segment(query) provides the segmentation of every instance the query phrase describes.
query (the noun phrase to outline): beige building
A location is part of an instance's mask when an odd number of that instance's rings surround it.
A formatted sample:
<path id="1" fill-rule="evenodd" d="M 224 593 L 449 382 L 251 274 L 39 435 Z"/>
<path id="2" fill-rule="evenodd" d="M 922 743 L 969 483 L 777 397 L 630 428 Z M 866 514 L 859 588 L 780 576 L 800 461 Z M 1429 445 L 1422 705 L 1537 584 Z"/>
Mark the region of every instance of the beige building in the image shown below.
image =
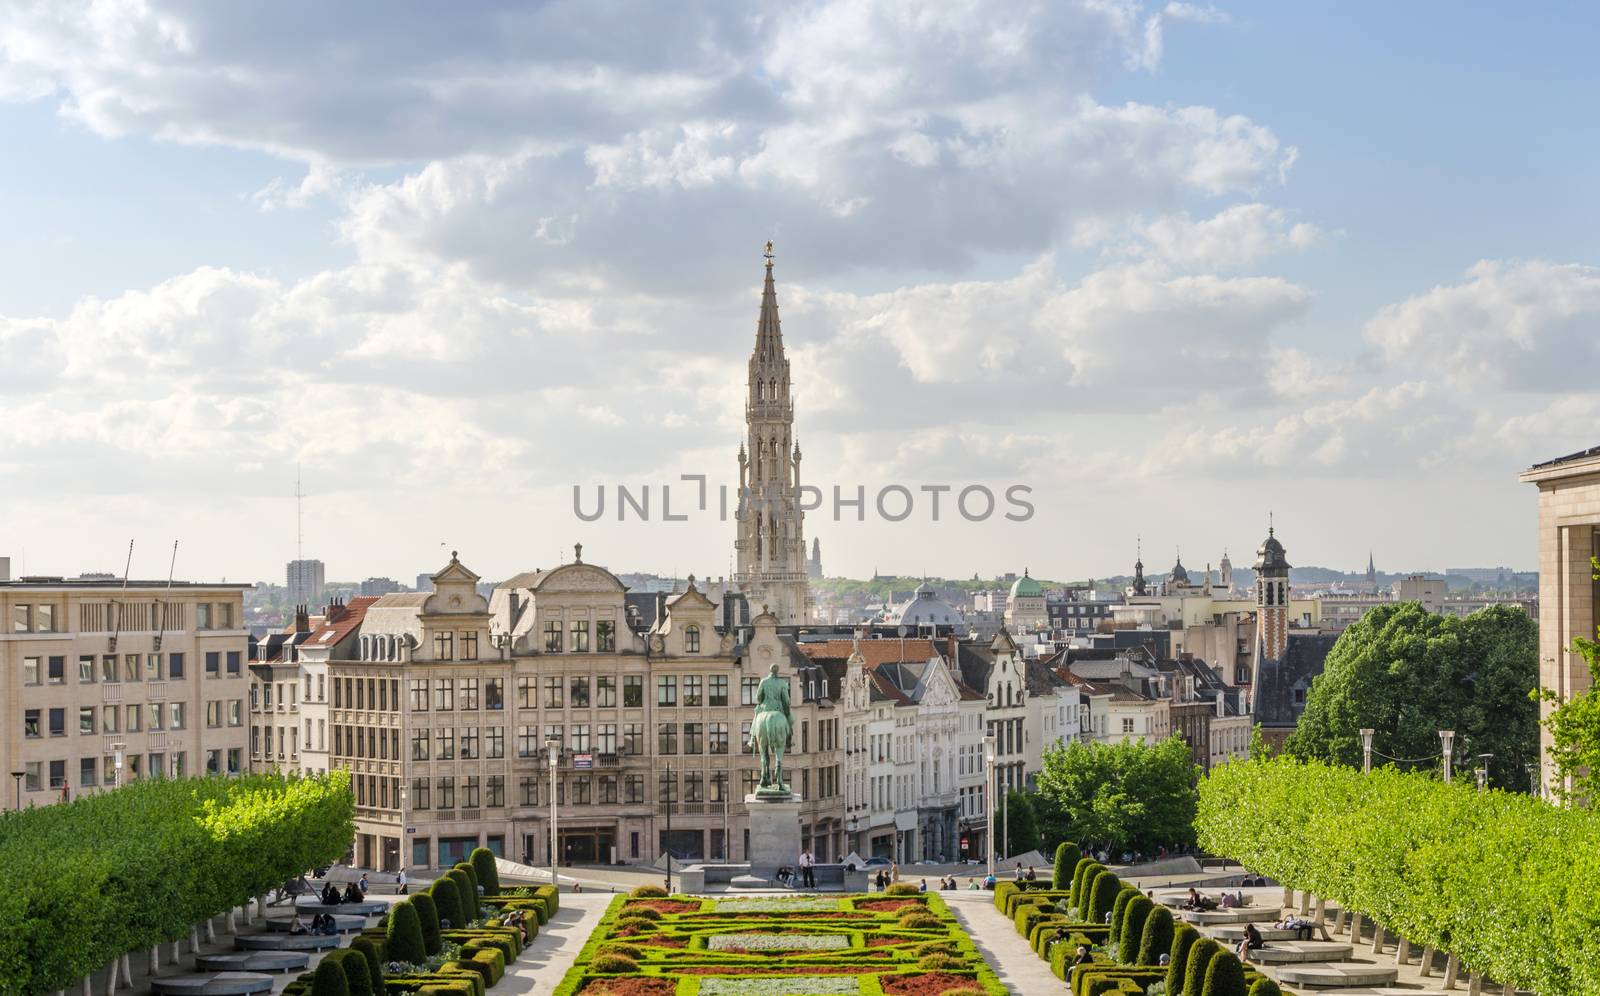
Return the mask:
<path id="1" fill-rule="evenodd" d="M 1600 447 L 1594 448 L 1533 466 L 1520 475 L 1520 480 L 1538 487 L 1540 684 L 1563 700 L 1588 689 L 1592 682 L 1585 660 L 1572 649 L 1575 637 L 1594 639 L 1600 619 L 1600 583 L 1595 582 L 1592 558 L 1600 555 Z M 1541 757 L 1545 759 L 1550 743 L 1548 730 L 1541 728 Z M 1549 715 L 1551 703 L 1541 705 L 1541 716 Z"/>
<path id="2" fill-rule="evenodd" d="M 246 766 L 246 633 L 241 623 L 243 585 L 154 581 L 72 580 L 56 577 L 9 578 L 9 569 L 0 567 L 0 615 L 7 623 L 0 637 L 5 709 L 0 724 L 0 771 L 18 775 L 2 794 L 5 808 L 49 803 L 137 778 L 242 772 Z"/>

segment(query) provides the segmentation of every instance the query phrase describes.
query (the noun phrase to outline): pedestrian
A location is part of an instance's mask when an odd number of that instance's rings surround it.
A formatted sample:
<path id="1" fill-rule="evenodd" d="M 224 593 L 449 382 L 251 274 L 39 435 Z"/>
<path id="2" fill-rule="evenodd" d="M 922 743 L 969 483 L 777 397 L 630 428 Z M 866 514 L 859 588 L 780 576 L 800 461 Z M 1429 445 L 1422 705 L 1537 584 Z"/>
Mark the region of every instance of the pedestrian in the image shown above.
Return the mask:
<path id="1" fill-rule="evenodd" d="M 1014 878 L 1015 882 L 1020 883 L 1024 881 L 1024 873 L 1020 862 L 1017 862 L 1014 871 Z"/>
<path id="2" fill-rule="evenodd" d="M 397 894 L 402 895 L 408 894 L 407 877 L 402 867 L 397 873 Z"/>
<path id="3" fill-rule="evenodd" d="M 367 875 L 363 872 L 358 882 L 358 886 L 363 899 L 369 891 L 370 885 Z"/>
<path id="4" fill-rule="evenodd" d="M 898 866 L 897 862 L 892 862 L 891 866 L 889 879 L 891 883 L 898 883 L 899 878 L 898 873 Z"/>
<path id="5" fill-rule="evenodd" d="M 809 848 L 800 855 L 800 864 L 803 888 L 816 889 L 814 873 L 814 860 Z"/>

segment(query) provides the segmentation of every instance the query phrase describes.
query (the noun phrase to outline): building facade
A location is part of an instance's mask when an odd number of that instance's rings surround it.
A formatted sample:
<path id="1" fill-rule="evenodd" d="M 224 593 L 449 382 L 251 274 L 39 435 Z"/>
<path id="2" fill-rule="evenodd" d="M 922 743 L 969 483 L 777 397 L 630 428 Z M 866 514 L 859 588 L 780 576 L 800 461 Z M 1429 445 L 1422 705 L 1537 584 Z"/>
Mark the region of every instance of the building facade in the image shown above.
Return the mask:
<path id="1" fill-rule="evenodd" d="M 325 592 L 325 566 L 322 561 L 314 559 L 296 559 L 288 562 L 286 566 L 286 584 L 288 598 L 292 604 L 303 605 L 319 605 L 323 600 Z"/>

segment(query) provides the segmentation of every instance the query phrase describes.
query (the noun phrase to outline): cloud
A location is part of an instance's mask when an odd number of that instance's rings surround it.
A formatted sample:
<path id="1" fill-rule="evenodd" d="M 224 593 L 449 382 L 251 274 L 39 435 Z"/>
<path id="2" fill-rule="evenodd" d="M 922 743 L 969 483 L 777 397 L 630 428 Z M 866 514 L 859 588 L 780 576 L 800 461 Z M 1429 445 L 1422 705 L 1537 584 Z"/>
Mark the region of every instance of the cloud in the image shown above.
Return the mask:
<path id="1" fill-rule="evenodd" d="M 1305 222 L 1292 223 L 1283 210 L 1259 203 L 1232 205 L 1210 218 L 1195 220 L 1186 212 L 1133 223 L 1135 233 L 1155 256 L 1180 266 L 1230 269 L 1250 265 L 1280 252 L 1305 250 L 1322 242 L 1326 235 L 1316 226 Z"/>
<path id="2" fill-rule="evenodd" d="M 1600 268 L 1536 260 L 1510 261 L 1483 260 L 1466 271 L 1461 282 L 1434 288 L 1382 309 L 1364 328 L 1364 335 L 1391 363 L 1415 370 L 1425 370 L 1467 387 L 1544 392 L 1569 391 L 1581 385 L 1591 387 L 1600 377 Z"/>

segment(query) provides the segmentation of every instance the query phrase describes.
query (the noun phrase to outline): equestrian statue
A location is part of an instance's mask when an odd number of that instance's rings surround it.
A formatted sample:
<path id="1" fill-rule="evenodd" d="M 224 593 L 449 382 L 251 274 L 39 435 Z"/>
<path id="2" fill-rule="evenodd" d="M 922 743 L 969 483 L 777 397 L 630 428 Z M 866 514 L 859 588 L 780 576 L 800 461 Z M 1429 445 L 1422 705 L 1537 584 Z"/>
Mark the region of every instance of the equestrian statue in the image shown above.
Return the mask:
<path id="1" fill-rule="evenodd" d="M 778 663 L 773 663 L 766 678 L 760 682 L 756 696 L 755 712 L 750 731 L 749 747 L 760 756 L 760 781 L 755 796 L 777 799 L 791 798 L 792 794 L 784 779 L 783 758 L 791 740 L 793 725 L 790 710 L 790 689 L 787 680 L 779 676 Z"/>

